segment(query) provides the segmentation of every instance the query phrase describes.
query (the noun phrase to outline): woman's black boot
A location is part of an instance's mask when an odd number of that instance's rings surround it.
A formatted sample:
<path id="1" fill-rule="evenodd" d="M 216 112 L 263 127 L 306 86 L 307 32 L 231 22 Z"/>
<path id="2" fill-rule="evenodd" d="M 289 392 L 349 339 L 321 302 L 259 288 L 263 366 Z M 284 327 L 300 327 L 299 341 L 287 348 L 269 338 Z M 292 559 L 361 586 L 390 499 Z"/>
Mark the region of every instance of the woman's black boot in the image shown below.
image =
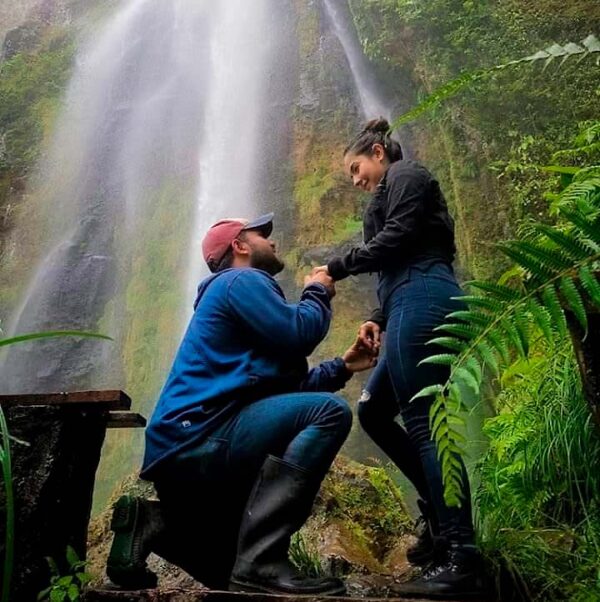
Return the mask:
<path id="1" fill-rule="evenodd" d="M 291 536 L 304 524 L 310 513 L 320 482 L 305 470 L 273 456 L 269 456 L 262 467 L 245 509 L 239 534 L 237 558 L 230 581 L 230 590 L 237 591 L 296 594 L 332 595 L 344 593 L 345 589 L 343 582 L 333 577 L 310 578 L 302 575 L 287 558 Z"/>
<path id="2" fill-rule="evenodd" d="M 395 589 L 395 593 L 408 598 L 417 598 L 451 600 L 484 599 L 487 593 L 482 560 L 477 548 L 471 544 L 450 543 L 445 554 L 440 561 L 435 561 L 418 577 L 412 581 L 401 585 Z"/>

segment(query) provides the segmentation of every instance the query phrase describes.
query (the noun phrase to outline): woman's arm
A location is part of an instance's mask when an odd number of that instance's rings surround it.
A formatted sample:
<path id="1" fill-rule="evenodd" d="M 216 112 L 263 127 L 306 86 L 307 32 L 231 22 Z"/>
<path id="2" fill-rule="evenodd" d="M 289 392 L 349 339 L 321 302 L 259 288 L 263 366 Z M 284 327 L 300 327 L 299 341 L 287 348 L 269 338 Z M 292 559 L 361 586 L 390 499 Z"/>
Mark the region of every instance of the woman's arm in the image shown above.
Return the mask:
<path id="1" fill-rule="evenodd" d="M 410 162 L 394 164 L 389 168 L 387 183 L 388 189 L 385 222 L 383 229 L 365 244 L 350 250 L 345 256 L 332 259 L 327 265 L 327 269 L 334 280 L 340 280 L 351 274 L 380 271 L 387 261 L 410 250 L 410 244 L 419 236 L 426 199 L 430 193 L 432 177 L 424 167 Z"/>

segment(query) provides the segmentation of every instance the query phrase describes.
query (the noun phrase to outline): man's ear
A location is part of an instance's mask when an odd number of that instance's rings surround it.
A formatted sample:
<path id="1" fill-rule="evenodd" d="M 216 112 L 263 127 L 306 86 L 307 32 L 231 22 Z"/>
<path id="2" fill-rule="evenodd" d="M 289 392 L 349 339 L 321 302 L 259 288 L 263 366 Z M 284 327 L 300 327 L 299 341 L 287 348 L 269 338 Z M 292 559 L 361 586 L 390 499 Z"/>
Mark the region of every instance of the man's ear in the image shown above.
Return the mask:
<path id="1" fill-rule="evenodd" d="M 231 244 L 234 254 L 241 255 L 245 256 L 249 254 L 249 247 L 247 243 L 243 241 L 238 239 L 234 239 Z"/>

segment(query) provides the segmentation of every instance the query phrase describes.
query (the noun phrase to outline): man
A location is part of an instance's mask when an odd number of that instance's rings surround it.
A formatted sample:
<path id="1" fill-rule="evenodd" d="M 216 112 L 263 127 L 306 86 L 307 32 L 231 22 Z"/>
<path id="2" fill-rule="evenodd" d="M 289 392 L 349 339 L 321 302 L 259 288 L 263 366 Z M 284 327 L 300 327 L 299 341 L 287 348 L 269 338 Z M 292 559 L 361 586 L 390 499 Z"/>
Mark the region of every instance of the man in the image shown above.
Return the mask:
<path id="1" fill-rule="evenodd" d="M 328 361 L 309 371 L 306 359 L 327 334 L 331 317 L 330 299 L 336 294 L 331 277 L 320 271 L 307 276 L 299 303 L 290 305 L 273 277 L 284 268 L 270 237 L 273 213 L 251 222 L 238 219 L 221 220 L 210 229 L 203 241 L 203 255 L 213 274 L 200 284 L 192 318 L 146 432 L 146 450 L 141 476 L 154 482 L 161 504 L 125 496 L 116 504 L 112 525 L 115 535 L 107 567 L 108 576 L 118 584 L 130 587 L 154 586 L 157 578 L 144 565 L 151 550 L 180 566 L 209 587 L 249 591 L 302 594 L 342 594 L 344 585 L 337 578 L 308 578 L 301 575 L 288 560 L 290 537 L 307 519 L 320 484 L 350 430 L 352 413 L 344 400 L 330 393 L 343 387 L 353 372 L 368 369 L 376 362 L 373 352 L 356 342 L 342 357 Z"/>

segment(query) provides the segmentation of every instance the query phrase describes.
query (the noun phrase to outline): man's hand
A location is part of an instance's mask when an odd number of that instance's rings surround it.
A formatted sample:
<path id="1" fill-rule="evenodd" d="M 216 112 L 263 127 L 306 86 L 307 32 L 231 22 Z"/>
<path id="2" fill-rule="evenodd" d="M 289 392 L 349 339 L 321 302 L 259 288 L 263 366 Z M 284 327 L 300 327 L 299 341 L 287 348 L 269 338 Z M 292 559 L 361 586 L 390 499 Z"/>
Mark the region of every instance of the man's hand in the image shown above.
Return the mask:
<path id="1" fill-rule="evenodd" d="M 342 357 L 347 370 L 353 373 L 363 371 L 371 368 L 375 366 L 377 362 L 378 348 L 374 349 L 369 348 L 364 345 L 358 336 L 352 346 L 346 351 Z"/>
<path id="2" fill-rule="evenodd" d="M 381 344 L 381 327 L 376 323 L 371 321 L 367 321 L 360 326 L 358 334 L 358 338 L 366 348 L 378 354 Z"/>
<path id="3" fill-rule="evenodd" d="M 331 299 L 336 295 L 335 285 L 333 280 L 326 270 L 319 267 L 312 269 L 310 274 L 305 277 L 304 284 L 305 287 L 311 284 L 316 283 L 322 284 L 327 290 Z"/>

